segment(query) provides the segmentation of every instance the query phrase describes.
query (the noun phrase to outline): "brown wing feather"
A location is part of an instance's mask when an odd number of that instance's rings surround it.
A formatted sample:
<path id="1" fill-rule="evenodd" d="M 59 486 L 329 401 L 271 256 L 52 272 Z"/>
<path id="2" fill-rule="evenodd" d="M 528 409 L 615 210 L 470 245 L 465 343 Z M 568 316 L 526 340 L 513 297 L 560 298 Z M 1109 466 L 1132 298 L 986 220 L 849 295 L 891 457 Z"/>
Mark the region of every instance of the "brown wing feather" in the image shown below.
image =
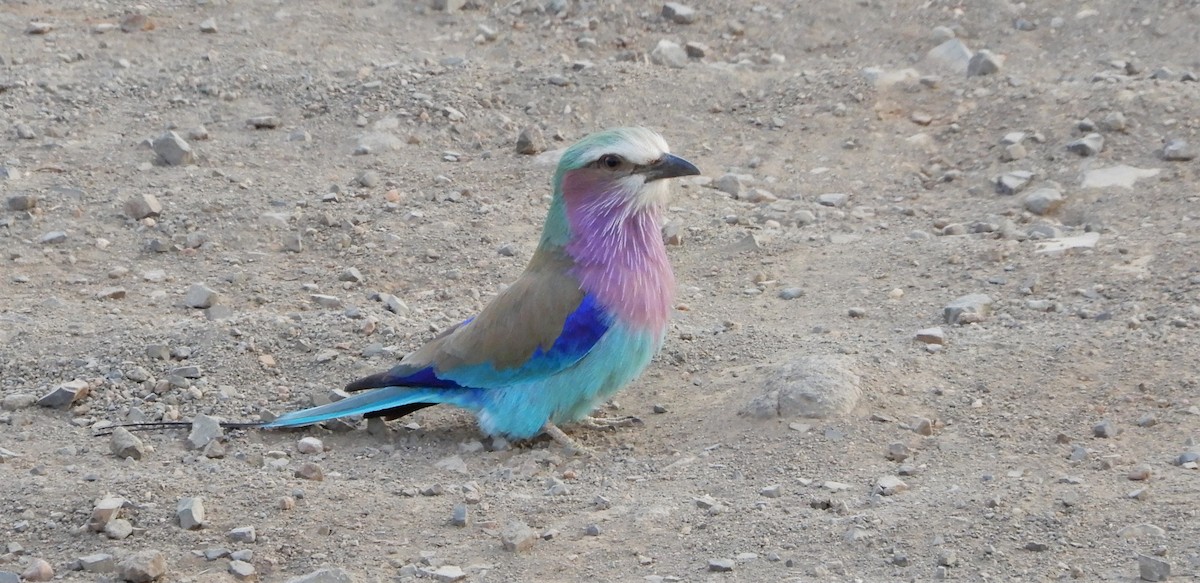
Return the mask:
<path id="1" fill-rule="evenodd" d="M 570 272 L 574 261 L 561 250 L 539 249 L 520 278 L 502 292 L 473 320 L 433 340 L 404 359 L 401 363 L 419 367 L 434 365 L 439 371 L 488 362 L 502 370 L 522 365 L 539 347 L 548 351 L 561 332 L 568 316 L 578 308 L 585 295 L 577 280 Z"/>

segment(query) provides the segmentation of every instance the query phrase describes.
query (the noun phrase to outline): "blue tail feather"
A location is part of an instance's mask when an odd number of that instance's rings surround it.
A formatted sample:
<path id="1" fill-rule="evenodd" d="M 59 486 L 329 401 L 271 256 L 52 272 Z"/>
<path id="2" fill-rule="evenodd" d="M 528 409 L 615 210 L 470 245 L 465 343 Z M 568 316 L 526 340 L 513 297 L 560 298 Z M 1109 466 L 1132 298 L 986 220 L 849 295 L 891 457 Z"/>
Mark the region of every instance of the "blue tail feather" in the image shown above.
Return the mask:
<path id="1" fill-rule="evenodd" d="M 350 397 L 332 403 L 288 413 L 262 426 L 266 428 L 296 427 L 309 425 L 340 417 L 359 415 L 416 404 L 450 404 L 469 409 L 473 409 L 471 401 L 475 396 L 473 391 L 460 389 L 454 390 L 446 390 L 435 388 L 383 387 L 356 394 Z"/>

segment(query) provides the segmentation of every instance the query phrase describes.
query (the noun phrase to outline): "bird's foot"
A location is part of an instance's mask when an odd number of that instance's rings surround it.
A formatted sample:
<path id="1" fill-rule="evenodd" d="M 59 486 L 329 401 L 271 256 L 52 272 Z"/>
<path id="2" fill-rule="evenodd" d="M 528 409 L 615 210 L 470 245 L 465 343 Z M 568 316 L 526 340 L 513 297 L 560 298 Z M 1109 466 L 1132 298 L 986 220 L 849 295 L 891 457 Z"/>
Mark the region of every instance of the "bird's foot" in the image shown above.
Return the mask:
<path id="1" fill-rule="evenodd" d="M 589 457 L 595 457 L 595 454 L 590 449 L 583 446 L 567 435 L 559 428 L 548 420 L 542 428 L 542 432 L 550 437 L 567 451 L 569 455 L 579 455 Z"/>
<path id="2" fill-rule="evenodd" d="M 578 422 L 581 426 L 593 429 L 606 430 L 611 430 L 620 427 L 627 427 L 644 424 L 642 420 L 635 416 L 611 417 L 593 417 L 589 416 L 583 418 Z"/>

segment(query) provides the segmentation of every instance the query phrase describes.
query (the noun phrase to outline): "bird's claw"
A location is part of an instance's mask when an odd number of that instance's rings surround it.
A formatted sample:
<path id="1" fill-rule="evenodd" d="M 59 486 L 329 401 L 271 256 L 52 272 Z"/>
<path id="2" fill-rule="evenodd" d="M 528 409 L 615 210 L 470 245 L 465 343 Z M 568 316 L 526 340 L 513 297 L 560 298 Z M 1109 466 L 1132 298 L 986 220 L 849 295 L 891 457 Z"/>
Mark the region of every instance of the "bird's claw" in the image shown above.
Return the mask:
<path id="1" fill-rule="evenodd" d="M 567 435 L 559 428 L 551 422 L 547 422 L 542 428 L 542 432 L 550 437 L 567 451 L 568 455 L 576 455 L 593 458 L 597 457 L 591 449 L 581 445 L 573 439 Z"/>
<path id="2" fill-rule="evenodd" d="M 606 417 L 602 418 L 588 416 L 579 421 L 580 425 L 591 429 L 610 430 L 620 427 L 640 426 L 644 423 L 639 417 L 633 416 L 614 417 L 610 418 Z"/>

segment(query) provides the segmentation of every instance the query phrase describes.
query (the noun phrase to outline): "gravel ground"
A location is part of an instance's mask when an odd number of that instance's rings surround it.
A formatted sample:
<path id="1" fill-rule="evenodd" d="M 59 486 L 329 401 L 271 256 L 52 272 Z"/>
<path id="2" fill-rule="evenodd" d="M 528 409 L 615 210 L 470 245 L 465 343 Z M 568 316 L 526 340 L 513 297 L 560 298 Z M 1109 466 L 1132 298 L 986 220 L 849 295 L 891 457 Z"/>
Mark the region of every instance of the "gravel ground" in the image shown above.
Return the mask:
<path id="1" fill-rule="evenodd" d="M 0 582 L 29 581 L 685 581 L 1166 580 L 1200 580 L 1200 380 L 1200 6 L 1195 2 L 787 1 L 689 3 L 559 0 L 396 2 L 71 2 L 52 0 L 0 4 L 0 546 Z M 466 413 L 437 407 L 385 425 L 347 422 L 289 432 L 216 431 L 211 419 L 251 420 L 331 399 L 346 381 L 385 368 L 447 326 L 474 313 L 519 273 L 537 243 L 555 151 L 595 129 L 635 123 L 655 128 L 705 175 L 677 183 L 664 234 L 679 281 L 677 311 L 663 352 L 647 373 L 601 413 L 640 416 L 643 425 L 611 431 L 572 430 L 597 456 L 571 458 L 549 440 L 511 444 L 482 437 Z M 114 422 L 194 420 L 194 429 L 95 437 Z"/>

